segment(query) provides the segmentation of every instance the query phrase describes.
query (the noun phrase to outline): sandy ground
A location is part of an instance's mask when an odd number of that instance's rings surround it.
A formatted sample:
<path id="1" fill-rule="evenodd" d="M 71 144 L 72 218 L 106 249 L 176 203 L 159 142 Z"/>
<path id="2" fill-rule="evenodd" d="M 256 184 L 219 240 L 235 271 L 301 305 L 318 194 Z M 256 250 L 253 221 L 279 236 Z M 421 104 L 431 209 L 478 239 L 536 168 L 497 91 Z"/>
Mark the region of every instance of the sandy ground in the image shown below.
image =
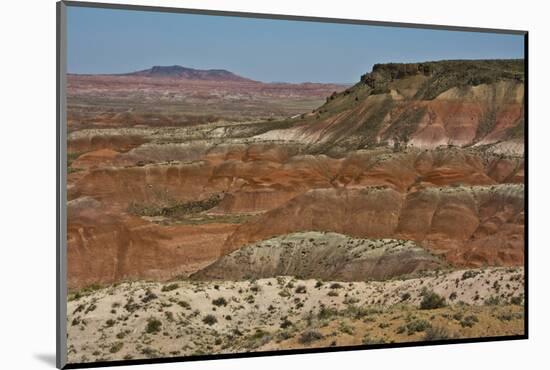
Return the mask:
<path id="1" fill-rule="evenodd" d="M 206 282 L 178 281 L 168 283 L 146 282 L 130 282 L 71 294 L 68 303 L 68 355 L 70 363 L 96 361 L 272 350 L 307 347 L 414 341 L 421 340 L 523 334 L 523 296 L 524 276 L 522 268 L 490 268 L 485 269 L 437 272 L 411 279 L 398 279 L 379 282 L 323 282 L 316 280 L 300 280 L 286 276 L 249 281 L 210 281 Z M 445 306 L 431 309 L 419 309 L 427 291 L 433 291 L 445 300 Z"/>

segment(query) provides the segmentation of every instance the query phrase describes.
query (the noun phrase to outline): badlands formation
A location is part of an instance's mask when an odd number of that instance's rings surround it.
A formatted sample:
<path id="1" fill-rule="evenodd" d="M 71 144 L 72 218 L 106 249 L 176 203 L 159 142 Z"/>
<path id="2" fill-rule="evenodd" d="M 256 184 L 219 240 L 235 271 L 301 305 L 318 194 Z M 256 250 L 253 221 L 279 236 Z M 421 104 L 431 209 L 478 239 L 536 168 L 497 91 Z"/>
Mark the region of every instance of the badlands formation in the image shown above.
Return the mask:
<path id="1" fill-rule="evenodd" d="M 96 76 L 69 75 L 68 206 L 69 361 L 75 362 L 351 345 L 523 334 L 523 273 L 525 240 L 524 155 L 524 68 L 522 60 L 490 60 L 376 65 L 353 86 L 318 84 L 263 84 L 220 70 L 204 71 L 178 67 L 159 67 L 124 75 Z"/>

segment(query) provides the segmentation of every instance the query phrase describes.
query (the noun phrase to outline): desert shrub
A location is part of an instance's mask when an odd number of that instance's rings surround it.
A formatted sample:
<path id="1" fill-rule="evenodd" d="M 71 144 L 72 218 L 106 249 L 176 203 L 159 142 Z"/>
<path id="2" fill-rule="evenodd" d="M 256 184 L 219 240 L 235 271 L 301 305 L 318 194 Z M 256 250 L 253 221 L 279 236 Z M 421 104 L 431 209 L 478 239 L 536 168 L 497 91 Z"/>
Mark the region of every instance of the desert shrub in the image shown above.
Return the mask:
<path id="1" fill-rule="evenodd" d="M 427 328 L 426 327 L 424 338 L 424 340 L 429 341 L 442 340 L 449 339 L 450 335 L 447 329 L 441 326 L 431 326 Z"/>
<path id="2" fill-rule="evenodd" d="M 217 324 L 217 318 L 213 315 L 211 314 L 207 314 L 202 320 L 202 322 L 210 326 L 215 324 L 216 322 Z"/>
<path id="3" fill-rule="evenodd" d="M 449 300 L 453 301 L 457 298 L 457 294 L 456 292 L 452 292 L 449 296 Z"/>
<path id="4" fill-rule="evenodd" d="M 109 348 L 110 353 L 115 353 L 119 352 L 122 348 L 123 346 L 123 342 L 116 342 Z"/>
<path id="5" fill-rule="evenodd" d="M 145 330 L 146 333 L 151 334 L 156 334 L 156 333 L 160 332 L 162 325 L 161 321 L 157 319 L 153 318 L 149 318 L 151 319 L 148 319 L 147 324 Z"/>
<path id="6" fill-rule="evenodd" d="M 251 286 L 250 289 L 252 292 L 256 293 L 260 291 L 261 289 L 261 287 L 259 285 L 255 284 Z"/>
<path id="7" fill-rule="evenodd" d="M 487 298 L 486 298 L 484 302 L 485 305 L 490 306 L 495 306 L 500 304 L 501 302 L 500 297 L 496 296 L 491 296 Z"/>
<path id="8" fill-rule="evenodd" d="M 319 280 L 317 282 L 316 280 L 315 288 L 319 288 L 323 286 L 323 282 Z"/>
<path id="9" fill-rule="evenodd" d="M 131 313 L 137 310 L 141 307 L 139 304 L 135 303 L 133 297 L 130 297 L 124 307 L 127 311 Z"/>
<path id="10" fill-rule="evenodd" d="M 337 291 L 332 290 L 328 292 L 327 295 L 333 297 L 337 296 L 339 295 Z"/>
<path id="11" fill-rule="evenodd" d="M 116 321 L 112 319 L 108 319 L 105 324 L 106 327 L 110 327 L 114 326 L 115 322 Z"/>
<path id="12" fill-rule="evenodd" d="M 478 275 L 480 273 L 477 271 L 469 270 L 471 271 L 465 271 L 462 276 L 462 280 L 466 280 L 474 277 Z"/>
<path id="13" fill-rule="evenodd" d="M 174 290 L 178 288 L 180 286 L 176 283 L 171 283 L 173 284 L 164 285 L 161 289 L 162 292 L 166 292 Z"/>
<path id="14" fill-rule="evenodd" d="M 401 302 L 403 302 L 409 300 L 411 298 L 411 294 L 408 292 L 406 292 L 402 294 L 400 300 L 401 298 Z"/>
<path id="15" fill-rule="evenodd" d="M 339 326 L 339 330 L 343 333 L 350 335 L 353 335 L 354 333 L 354 328 L 344 322 L 340 322 Z"/>
<path id="16" fill-rule="evenodd" d="M 407 335 L 411 335 L 417 332 L 421 332 L 424 331 L 432 325 L 427 321 L 422 319 L 418 320 L 415 320 L 410 322 L 406 325 L 407 329 Z"/>
<path id="17" fill-rule="evenodd" d="M 384 344 L 385 342 L 386 341 L 382 338 L 371 338 L 370 336 L 366 335 L 365 335 L 363 339 L 363 344 L 369 345 Z"/>
<path id="18" fill-rule="evenodd" d="M 303 344 L 308 344 L 321 339 L 324 337 L 320 332 L 313 330 L 307 330 L 301 334 L 299 338 L 299 342 Z"/>
<path id="19" fill-rule="evenodd" d="M 453 319 L 458 320 L 456 321 L 461 321 L 463 317 L 463 313 L 461 312 L 457 312 L 453 314 Z"/>
<path id="20" fill-rule="evenodd" d="M 305 286 L 304 285 L 300 285 L 296 287 L 295 292 L 299 294 L 305 294 L 306 292 L 307 291 Z"/>
<path id="21" fill-rule="evenodd" d="M 286 318 L 284 319 L 283 319 L 280 325 L 280 328 L 285 329 L 293 325 L 293 323 L 289 320 Z"/>
<path id="22" fill-rule="evenodd" d="M 212 303 L 214 305 L 219 307 L 221 306 L 225 306 L 227 305 L 227 301 L 224 297 L 220 297 L 218 298 L 213 300 Z"/>
<path id="23" fill-rule="evenodd" d="M 153 300 L 158 298 L 157 295 L 152 292 L 148 289 L 145 294 L 146 295 L 142 298 L 142 302 L 144 303 L 147 303 Z"/>
<path id="24" fill-rule="evenodd" d="M 290 296 L 290 292 L 288 290 L 284 289 L 285 290 L 281 290 L 278 294 L 280 296 L 284 298 L 285 298 Z"/>
<path id="25" fill-rule="evenodd" d="M 334 308 L 328 308 L 324 306 L 322 306 L 319 311 L 318 316 L 318 317 L 320 320 L 327 319 L 338 314 L 338 311 Z"/>
<path id="26" fill-rule="evenodd" d="M 515 296 L 510 299 L 510 303 L 514 305 L 521 305 L 523 302 L 523 297 L 521 296 Z"/>
<path id="27" fill-rule="evenodd" d="M 95 303 L 91 303 L 84 312 L 86 314 L 93 311 L 97 308 L 97 305 Z"/>
<path id="28" fill-rule="evenodd" d="M 278 341 L 286 340 L 292 338 L 292 336 L 289 332 L 285 331 L 281 331 L 277 336 Z"/>
<path id="29" fill-rule="evenodd" d="M 344 287 L 339 283 L 335 282 L 337 283 L 333 283 L 330 285 L 330 289 L 339 289 Z"/>
<path id="30" fill-rule="evenodd" d="M 464 327 L 472 327 L 480 320 L 474 315 L 470 315 L 465 317 L 460 321 L 461 326 Z"/>
<path id="31" fill-rule="evenodd" d="M 427 290 L 422 293 L 423 298 L 420 304 L 420 308 L 423 309 L 434 309 L 444 307 L 446 304 L 445 298 L 442 297 L 432 291 L 427 291 Z"/>
<path id="32" fill-rule="evenodd" d="M 183 308 L 188 309 L 192 308 L 191 307 L 189 303 L 185 301 L 181 301 L 180 299 L 177 304 Z"/>
<path id="33" fill-rule="evenodd" d="M 117 332 L 116 337 L 118 339 L 122 339 L 126 336 L 126 332 L 122 331 L 118 333 Z"/>

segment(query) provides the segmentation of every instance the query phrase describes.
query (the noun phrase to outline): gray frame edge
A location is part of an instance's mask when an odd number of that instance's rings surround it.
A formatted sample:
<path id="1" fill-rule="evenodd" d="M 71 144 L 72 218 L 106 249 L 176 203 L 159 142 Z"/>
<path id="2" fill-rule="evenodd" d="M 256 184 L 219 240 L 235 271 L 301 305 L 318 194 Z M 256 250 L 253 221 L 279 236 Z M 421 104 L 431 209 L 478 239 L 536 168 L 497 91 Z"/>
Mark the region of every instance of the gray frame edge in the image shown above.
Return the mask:
<path id="1" fill-rule="evenodd" d="M 332 18 L 316 16 L 304 16 L 288 14 L 256 13 L 251 12 L 227 11 L 208 9 L 186 8 L 162 6 L 122 4 L 114 3 L 88 2 L 68 0 L 61 0 L 66 6 L 92 8 L 159 12 L 192 14 L 218 16 L 242 17 L 246 18 L 267 19 L 330 23 L 351 24 L 390 27 L 413 28 L 422 29 L 452 31 L 473 32 L 508 34 L 524 35 L 528 32 L 527 30 L 486 28 L 470 26 L 458 26 L 434 24 L 413 23 L 354 19 L 344 18 Z"/>
<path id="2" fill-rule="evenodd" d="M 56 202 L 57 206 L 56 219 L 56 318 L 56 368 L 62 369 L 67 363 L 67 325 L 66 321 L 67 313 L 67 261 L 66 254 L 67 216 L 66 212 L 67 144 L 66 107 L 66 68 L 67 56 L 66 51 L 67 47 L 66 40 L 66 5 L 62 2 L 56 2 L 56 9 L 56 116 L 56 169 Z"/>

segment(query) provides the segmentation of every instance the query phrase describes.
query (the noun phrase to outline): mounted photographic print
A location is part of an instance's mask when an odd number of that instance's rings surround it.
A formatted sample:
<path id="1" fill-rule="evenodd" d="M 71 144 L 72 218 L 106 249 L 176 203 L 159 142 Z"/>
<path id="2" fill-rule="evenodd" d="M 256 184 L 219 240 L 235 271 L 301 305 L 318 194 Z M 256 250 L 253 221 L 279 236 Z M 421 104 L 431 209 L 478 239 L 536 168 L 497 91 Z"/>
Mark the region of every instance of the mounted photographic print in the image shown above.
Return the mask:
<path id="1" fill-rule="evenodd" d="M 527 102 L 527 31 L 500 30 L 90 3 L 60 2 L 58 12 L 58 366 L 68 368 L 410 346 L 527 338 L 526 260 Z"/>

